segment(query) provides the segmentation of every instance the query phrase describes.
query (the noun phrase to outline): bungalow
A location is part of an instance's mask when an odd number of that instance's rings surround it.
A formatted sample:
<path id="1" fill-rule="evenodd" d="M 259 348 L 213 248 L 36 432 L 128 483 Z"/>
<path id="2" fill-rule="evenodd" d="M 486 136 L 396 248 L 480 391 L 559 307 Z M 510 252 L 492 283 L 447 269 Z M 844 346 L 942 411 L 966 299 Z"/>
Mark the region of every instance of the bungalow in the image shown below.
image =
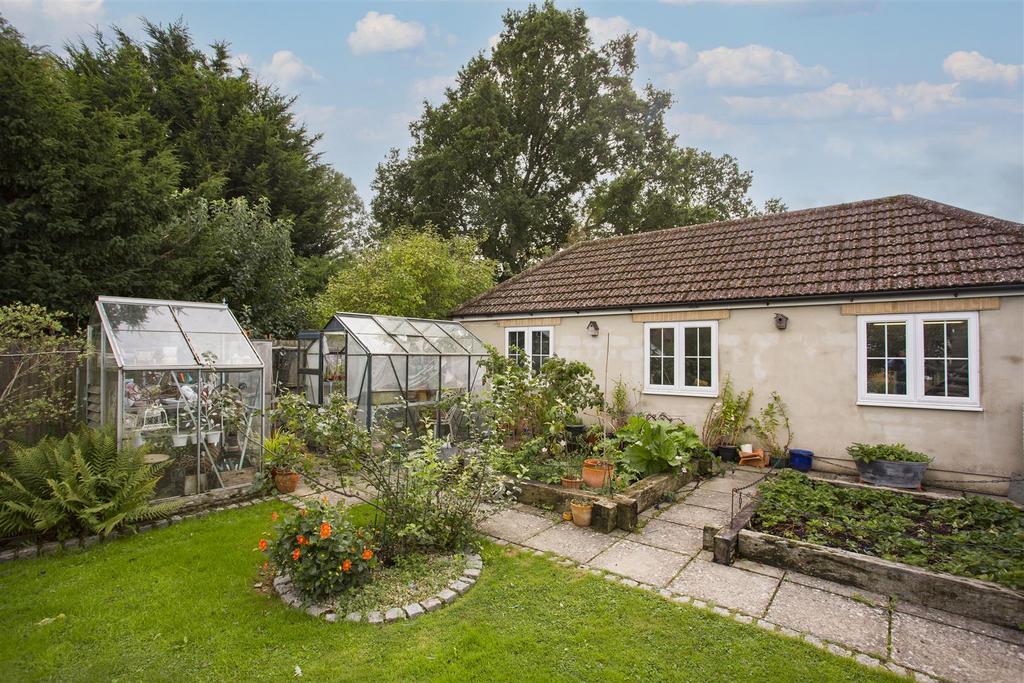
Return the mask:
<path id="1" fill-rule="evenodd" d="M 935 457 L 925 483 L 958 482 L 957 487 L 1006 494 L 1010 475 L 1024 471 L 1022 412 L 1024 394 L 1024 226 L 909 195 L 899 196 L 582 242 L 570 246 L 458 308 L 452 315 L 482 340 L 501 349 L 522 348 L 536 367 L 552 354 L 589 363 L 607 393 L 619 378 L 636 393 L 638 412 L 665 413 L 699 427 L 728 374 L 737 388 L 754 388 L 755 411 L 777 390 L 789 408 L 796 446 L 816 451 L 815 469 L 843 471 L 854 466 L 845 451 L 851 442 L 902 443 Z"/>

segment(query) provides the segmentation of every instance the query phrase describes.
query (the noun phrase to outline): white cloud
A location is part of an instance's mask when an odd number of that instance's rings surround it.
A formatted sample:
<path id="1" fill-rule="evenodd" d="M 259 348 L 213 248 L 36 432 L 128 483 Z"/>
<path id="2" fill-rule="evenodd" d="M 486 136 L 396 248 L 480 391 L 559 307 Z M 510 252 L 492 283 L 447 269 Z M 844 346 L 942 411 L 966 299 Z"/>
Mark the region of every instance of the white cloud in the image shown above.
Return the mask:
<path id="1" fill-rule="evenodd" d="M 63 42 L 75 40 L 79 35 L 90 33 L 101 21 L 105 12 L 104 0 L 0 0 L 0 13 L 26 36 L 28 43 L 48 43 L 58 48 Z"/>
<path id="2" fill-rule="evenodd" d="M 696 139 L 705 140 L 712 139 L 716 140 L 731 137 L 737 134 L 737 129 L 733 126 L 700 113 L 670 112 L 666 117 L 666 123 L 669 129 L 681 135 L 685 145 L 690 140 Z"/>
<path id="3" fill-rule="evenodd" d="M 698 53 L 696 63 L 686 70 L 685 77 L 701 79 L 710 87 L 738 87 L 772 85 L 785 85 L 792 86 L 824 83 L 830 75 L 824 66 L 804 66 L 792 55 L 760 45 L 753 44 L 738 48 L 719 47 Z"/>
<path id="4" fill-rule="evenodd" d="M 740 114 L 771 118 L 788 118 L 804 120 L 834 119 L 855 116 L 888 117 L 896 121 L 962 104 L 964 100 L 957 93 L 958 84 L 933 84 L 921 82 L 916 84 L 887 87 L 869 87 L 855 88 L 845 83 L 836 83 L 822 90 L 778 96 L 728 96 L 723 99 Z"/>
<path id="5" fill-rule="evenodd" d="M 296 112 L 296 116 L 309 128 L 316 130 L 321 129 L 334 120 L 337 112 L 337 107 L 333 105 L 326 105 L 304 104 L 297 107 Z"/>
<path id="6" fill-rule="evenodd" d="M 413 21 L 403 22 L 392 14 L 381 14 L 375 11 L 370 11 L 356 23 L 355 30 L 346 38 L 353 53 L 359 55 L 380 52 L 390 52 L 412 49 L 425 44 L 426 30 L 423 25 Z"/>
<path id="7" fill-rule="evenodd" d="M 431 99 L 444 93 L 445 88 L 453 86 L 457 80 L 454 75 L 440 75 L 414 80 L 412 87 L 412 93 L 419 99 Z"/>
<path id="8" fill-rule="evenodd" d="M 501 38 L 500 34 L 494 34 L 488 38 L 487 44 L 489 49 L 492 50 L 497 46 Z"/>
<path id="9" fill-rule="evenodd" d="M 628 33 L 635 33 L 637 37 L 637 44 L 647 50 L 655 60 L 674 63 L 680 65 L 687 63 L 690 58 L 690 48 L 685 42 L 669 40 L 644 27 L 637 27 L 621 16 L 604 18 L 592 17 L 587 20 L 587 25 L 597 45 L 602 45 L 615 38 Z"/>
<path id="10" fill-rule="evenodd" d="M 244 69 L 252 69 L 252 61 L 250 53 L 241 52 L 231 56 L 228 63 L 237 71 L 241 71 Z"/>
<path id="11" fill-rule="evenodd" d="M 1002 64 L 984 56 L 976 51 L 956 51 L 947 56 L 943 62 L 943 70 L 953 78 L 959 81 L 1001 82 L 1011 85 L 1015 84 L 1021 77 L 1024 72 L 1024 65 Z"/>
<path id="12" fill-rule="evenodd" d="M 261 75 L 283 87 L 289 86 L 299 82 L 310 80 L 317 80 L 322 77 L 312 68 L 304 63 L 299 57 L 289 50 L 282 50 L 274 53 L 270 62 L 262 65 L 259 70 Z M 247 59 L 249 55 L 244 55 Z"/>

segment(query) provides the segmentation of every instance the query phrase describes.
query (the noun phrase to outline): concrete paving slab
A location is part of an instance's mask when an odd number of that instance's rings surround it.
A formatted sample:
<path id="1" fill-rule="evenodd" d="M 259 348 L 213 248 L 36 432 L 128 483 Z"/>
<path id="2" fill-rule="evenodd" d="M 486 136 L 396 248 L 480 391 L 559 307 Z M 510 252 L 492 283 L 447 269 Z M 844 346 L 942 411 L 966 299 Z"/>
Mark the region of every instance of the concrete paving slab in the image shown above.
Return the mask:
<path id="1" fill-rule="evenodd" d="M 701 550 L 703 532 L 699 529 L 656 519 L 651 519 L 643 527 L 629 536 L 629 540 L 683 554 L 693 555 Z"/>
<path id="2" fill-rule="evenodd" d="M 791 571 L 786 574 L 786 581 L 852 598 L 866 599 L 880 607 L 887 607 L 888 599 L 885 595 L 855 587 Z"/>
<path id="3" fill-rule="evenodd" d="M 734 489 L 745 487 L 758 479 L 755 476 L 743 477 L 728 476 L 730 477 L 721 477 L 712 479 L 701 483 L 699 490 L 707 490 L 731 494 Z M 754 493 L 754 487 L 745 490 Z"/>
<path id="4" fill-rule="evenodd" d="M 785 573 L 783 569 L 754 561 L 740 558 L 735 560 L 732 566 L 744 570 L 777 578 L 782 578 Z"/>
<path id="5" fill-rule="evenodd" d="M 783 581 L 767 612 L 766 618 L 788 628 L 812 633 L 819 637 L 840 643 L 857 650 L 885 657 L 887 653 L 888 631 L 888 616 L 886 610 L 869 606 L 843 596 L 794 583 Z"/>
<path id="6" fill-rule="evenodd" d="M 689 556 L 654 547 L 643 545 L 626 540 L 621 540 L 600 554 L 590 562 L 591 566 L 599 568 L 645 583 L 664 588 L 669 582 L 689 560 Z"/>
<path id="7" fill-rule="evenodd" d="M 480 530 L 487 534 L 513 542 L 521 543 L 532 536 L 553 526 L 555 522 L 549 519 L 517 510 L 509 509 L 497 513 L 486 519 L 479 526 Z"/>
<path id="8" fill-rule="evenodd" d="M 669 586 L 670 590 L 714 603 L 727 608 L 738 610 L 751 615 L 760 616 L 764 614 L 779 583 L 779 579 L 695 558 L 676 578 Z"/>
<path id="9" fill-rule="evenodd" d="M 578 527 L 571 523 L 561 523 L 540 533 L 525 541 L 523 545 L 540 550 L 554 553 L 563 557 L 569 558 L 578 563 L 586 563 L 615 543 L 618 539 L 609 535 Z"/>
<path id="10" fill-rule="evenodd" d="M 1024 647 L 904 613 L 895 613 L 892 632 L 893 646 L 892 659 L 901 665 L 924 671 L 932 675 L 966 683 L 1019 683 L 1024 669 Z"/>
<path id="11" fill-rule="evenodd" d="M 713 525 L 719 527 L 726 525 L 730 521 L 729 512 L 684 504 L 676 504 L 657 517 L 657 519 L 694 527 L 702 530 L 705 525 Z"/>
<path id="12" fill-rule="evenodd" d="M 895 607 L 896 611 L 939 622 L 954 627 L 1003 640 L 1024 647 L 1024 631 L 1011 629 L 973 619 L 941 610 L 939 610 L 897 600 Z"/>
<path id="13" fill-rule="evenodd" d="M 732 504 L 732 498 L 731 494 L 705 489 L 703 486 L 687 496 L 684 502 L 687 505 L 695 505 L 707 508 L 729 512 Z"/>

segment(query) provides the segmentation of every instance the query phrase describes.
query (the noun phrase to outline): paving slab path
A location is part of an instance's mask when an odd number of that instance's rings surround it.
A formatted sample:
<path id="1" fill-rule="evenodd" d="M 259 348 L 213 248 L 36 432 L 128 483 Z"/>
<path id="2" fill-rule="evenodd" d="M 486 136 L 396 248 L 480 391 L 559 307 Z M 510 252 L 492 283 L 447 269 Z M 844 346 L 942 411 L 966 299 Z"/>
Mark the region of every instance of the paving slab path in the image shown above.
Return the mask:
<path id="1" fill-rule="evenodd" d="M 483 532 L 497 541 L 542 552 L 628 585 L 654 591 L 677 602 L 705 606 L 741 621 L 804 640 L 829 651 L 920 680 L 941 679 L 966 683 L 1020 683 L 1024 678 L 1024 632 L 1007 629 L 921 606 L 891 601 L 885 596 L 739 558 L 732 567 L 713 563 L 711 553 L 702 549 L 703 526 L 727 524 L 734 508 L 733 491 L 754 484 L 764 473 L 742 468 L 720 477 L 679 490 L 677 503 L 647 510 L 641 516 L 642 526 L 632 534 L 619 530 L 606 535 L 565 522 L 556 514 L 519 504 L 491 515 L 480 525 Z"/>

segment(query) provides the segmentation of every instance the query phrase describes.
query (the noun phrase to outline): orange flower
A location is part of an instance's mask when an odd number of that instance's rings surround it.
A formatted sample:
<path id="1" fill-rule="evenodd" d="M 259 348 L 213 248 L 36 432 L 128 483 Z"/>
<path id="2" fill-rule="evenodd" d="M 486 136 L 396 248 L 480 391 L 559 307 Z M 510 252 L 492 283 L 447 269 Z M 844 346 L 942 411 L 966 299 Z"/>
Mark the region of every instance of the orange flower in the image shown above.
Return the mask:
<path id="1" fill-rule="evenodd" d="M 292 553 L 292 557 L 294 561 L 298 561 L 299 558 L 301 554 L 300 548 L 296 548 Z"/>
<path id="2" fill-rule="evenodd" d="M 301 534 L 297 536 L 297 542 L 300 546 L 308 543 L 307 539 L 302 535 Z"/>
<path id="3" fill-rule="evenodd" d="M 278 513 L 276 511 L 272 511 L 271 516 L 271 520 L 273 521 L 277 521 L 279 517 Z"/>
<path id="4" fill-rule="evenodd" d="M 325 539 L 330 537 L 332 529 L 329 523 L 323 522 L 320 526 L 320 538 Z"/>
<path id="5" fill-rule="evenodd" d="M 362 553 L 362 559 L 367 561 L 371 559 L 374 554 L 372 550 L 365 548 Z"/>
<path id="6" fill-rule="evenodd" d="M 268 543 L 266 539 L 261 538 L 258 544 L 260 552 L 261 551 L 266 551 L 268 547 Z"/>
<path id="7" fill-rule="evenodd" d="M 341 568 L 343 572 L 347 572 L 350 571 L 352 565 L 351 560 L 347 559 L 345 559 L 342 564 Z"/>

